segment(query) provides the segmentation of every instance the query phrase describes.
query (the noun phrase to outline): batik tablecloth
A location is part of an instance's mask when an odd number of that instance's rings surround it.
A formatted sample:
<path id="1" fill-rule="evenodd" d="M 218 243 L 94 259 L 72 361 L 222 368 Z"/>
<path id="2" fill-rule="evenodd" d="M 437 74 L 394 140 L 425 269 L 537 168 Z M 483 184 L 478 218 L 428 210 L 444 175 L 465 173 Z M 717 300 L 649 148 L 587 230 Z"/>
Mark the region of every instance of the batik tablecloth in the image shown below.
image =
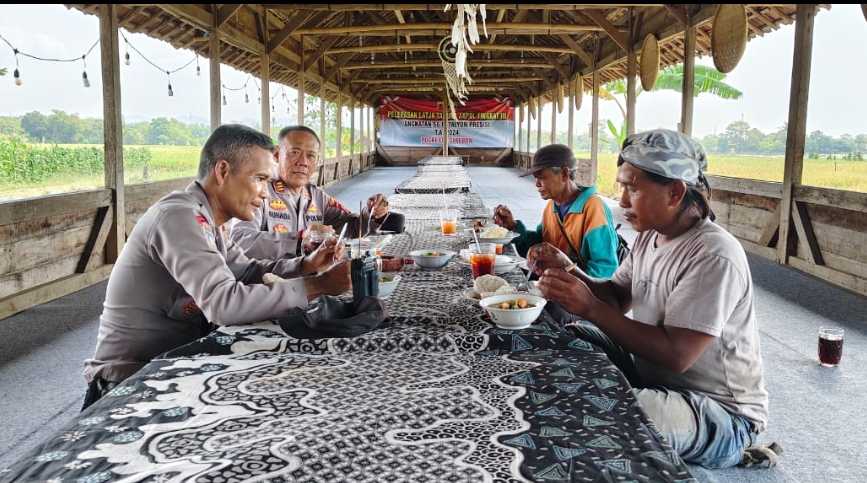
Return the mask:
<path id="1" fill-rule="evenodd" d="M 522 330 L 498 330 L 475 301 L 464 297 L 461 290 L 472 285 L 469 267 L 454 260 L 441 270 L 428 271 L 409 264 L 400 271 L 403 279 L 386 302 L 391 325 L 358 337 L 309 340 L 290 339 L 273 321 L 222 328 L 207 337 L 157 358 L 15 463 L 0 481 L 87 482 L 474 482 L 695 482 L 686 466 L 656 430 L 633 395 L 624 376 L 597 347 L 575 338 L 545 313 L 530 327 Z M 464 248 L 472 233 L 444 236 L 421 213 L 408 223 L 408 233 L 394 235 L 383 252 L 401 256 L 414 248 Z M 516 269 L 508 278 L 522 277 Z"/>

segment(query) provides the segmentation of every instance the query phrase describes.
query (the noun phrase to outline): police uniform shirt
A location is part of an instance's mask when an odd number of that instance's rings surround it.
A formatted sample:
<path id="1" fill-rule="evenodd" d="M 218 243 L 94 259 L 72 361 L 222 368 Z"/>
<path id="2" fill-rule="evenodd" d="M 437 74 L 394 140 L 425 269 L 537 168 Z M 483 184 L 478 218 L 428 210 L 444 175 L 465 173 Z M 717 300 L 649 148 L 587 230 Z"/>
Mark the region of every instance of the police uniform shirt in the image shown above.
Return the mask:
<path id="1" fill-rule="evenodd" d="M 269 195 L 261 210 L 257 211 L 255 218 L 250 221 L 235 221 L 231 230 L 231 238 L 249 257 L 269 259 L 298 256 L 300 252 L 300 239 L 304 230 L 315 224 L 329 225 L 338 233 L 347 222 L 346 238 L 358 237 L 359 229 L 364 236 L 377 232 L 381 224 L 371 219 L 365 205 L 360 215 L 352 212 L 338 201 L 313 184 L 305 185 L 297 202 L 283 181 L 277 179 L 271 181 L 268 187 Z"/>
<path id="2" fill-rule="evenodd" d="M 136 224 L 109 277 L 94 358 L 85 361 L 85 378 L 90 382 L 95 376 L 118 383 L 136 372 L 155 356 L 201 337 L 202 322 L 206 320 L 221 325 L 248 323 L 278 317 L 293 307 L 306 307 L 308 303 L 305 281 L 297 276 L 301 259 L 265 260 L 250 259 L 214 223 L 214 216 L 205 194 L 197 182 L 193 182 L 183 191 L 175 191 L 155 203 Z M 262 276 L 270 271 L 290 281 L 268 285 L 262 283 Z"/>

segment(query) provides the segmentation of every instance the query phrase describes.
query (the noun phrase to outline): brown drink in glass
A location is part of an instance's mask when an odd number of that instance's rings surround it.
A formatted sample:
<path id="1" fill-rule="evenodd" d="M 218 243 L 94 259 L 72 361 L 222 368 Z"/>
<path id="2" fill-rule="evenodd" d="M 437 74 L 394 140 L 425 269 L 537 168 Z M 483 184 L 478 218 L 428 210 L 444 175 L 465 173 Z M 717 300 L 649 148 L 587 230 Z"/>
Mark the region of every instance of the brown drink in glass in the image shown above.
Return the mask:
<path id="1" fill-rule="evenodd" d="M 831 327 L 820 327 L 818 346 L 819 361 L 822 366 L 831 367 L 835 367 L 839 365 L 842 356 L 843 338 L 844 333 L 843 329 Z"/>

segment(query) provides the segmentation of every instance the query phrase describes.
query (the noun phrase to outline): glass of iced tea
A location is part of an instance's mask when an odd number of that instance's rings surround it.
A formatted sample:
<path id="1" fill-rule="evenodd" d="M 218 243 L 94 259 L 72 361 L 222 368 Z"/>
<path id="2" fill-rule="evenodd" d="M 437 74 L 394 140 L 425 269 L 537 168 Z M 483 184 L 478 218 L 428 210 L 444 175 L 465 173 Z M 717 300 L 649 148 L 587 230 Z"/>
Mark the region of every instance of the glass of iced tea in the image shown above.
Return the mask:
<path id="1" fill-rule="evenodd" d="M 311 230 L 304 234 L 305 239 L 302 244 L 302 253 L 305 255 L 309 254 L 316 250 L 332 233 L 327 231 Z"/>
<path id="2" fill-rule="evenodd" d="M 818 349 L 819 361 L 822 366 L 829 367 L 835 367 L 839 365 L 842 355 L 844 330 L 841 328 L 821 326 L 819 330 Z"/>
<path id="3" fill-rule="evenodd" d="M 443 209 L 439 211 L 441 226 L 441 230 L 443 235 L 455 235 L 457 230 L 457 210 L 453 209 Z"/>
<path id="4" fill-rule="evenodd" d="M 496 258 L 496 245 L 493 243 L 473 243 L 469 245 L 470 255 L 470 263 L 472 270 L 472 274 L 473 280 L 485 274 L 493 275 Z"/>

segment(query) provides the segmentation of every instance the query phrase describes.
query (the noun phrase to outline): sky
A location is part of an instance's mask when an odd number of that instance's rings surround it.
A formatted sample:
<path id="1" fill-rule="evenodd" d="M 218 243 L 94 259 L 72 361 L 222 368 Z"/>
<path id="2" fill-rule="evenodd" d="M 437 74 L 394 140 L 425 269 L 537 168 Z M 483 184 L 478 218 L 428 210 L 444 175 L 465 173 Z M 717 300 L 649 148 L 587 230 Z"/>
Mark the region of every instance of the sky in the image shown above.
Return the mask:
<path id="1" fill-rule="evenodd" d="M 35 110 L 47 114 L 59 110 L 85 118 L 102 118 L 101 63 L 98 47 L 98 17 L 65 8 L 62 4 L 36 5 L 0 5 L 0 67 L 9 70 L 0 80 L 0 116 L 19 116 Z M 830 136 L 867 134 L 867 100 L 862 87 L 867 79 L 867 41 L 867 22 L 858 5 L 833 4 L 830 10 L 823 10 L 816 14 L 807 125 L 807 133 L 819 130 Z M 157 117 L 177 118 L 182 121 L 208 123 L 208 60 L 186 50 L 177 50 L 167 43 L 121 29 L 120 54 L 130 53 L 131 65 L 121 65 L 121 89 L 123 116 L 126 121 L 148 120 Z M 782 25 L 779 30 L 750 41 L 739 64 L 724 80 L 744 93 L 740 100 L 723 100 L 709 94 L 695 98 L 693 134 L 698 137 L 723 132 L 730 123 L 742 120 L 765 133 L 775 132 L 787 121 L 795 25 Z M 260 116 L 258 79 L 224 65 L 221 72 L 227 104 L 223 106 L 223 122 L 257 122 Z M 641 93 L 637 101 L 636 121 L 638 130 L 657 128 L 675 128 L 680 117 L 680 94 L 670 91 Z M 271 83 L 274 125 L 293 124 L 296 116 L 282 96 L 284 91 L 289 99 L 297 99 L 296 90 Z M 581 110 L 575 113 L 576 132 L 587 128 L 592 117 L 591 101 L 586 95 Z M 600 119 L 613 119 L 617 125 L 622 117 L 613 101 L 600 101 Z M 24 84 L 15 86 L 12 73 L 16 66 L 14 49 L 18 49 L 18 67 Z M 550 129 L 551 104 L 542 112 L 543 129 Z M 557 121 L 558 131 L 566 130 L 566 112 Z M 713 66 L 711 57 L 697 58 L 696 63 Z M 86 70 L 91 88 L 83 87 L 82 72 Z M 174 96 L 166 95 L 170 81 Z M 201 76 L 196 76 L 196 64 L 201 68 Z M 245 92 L 251 102 L 245 104 Z"/>

